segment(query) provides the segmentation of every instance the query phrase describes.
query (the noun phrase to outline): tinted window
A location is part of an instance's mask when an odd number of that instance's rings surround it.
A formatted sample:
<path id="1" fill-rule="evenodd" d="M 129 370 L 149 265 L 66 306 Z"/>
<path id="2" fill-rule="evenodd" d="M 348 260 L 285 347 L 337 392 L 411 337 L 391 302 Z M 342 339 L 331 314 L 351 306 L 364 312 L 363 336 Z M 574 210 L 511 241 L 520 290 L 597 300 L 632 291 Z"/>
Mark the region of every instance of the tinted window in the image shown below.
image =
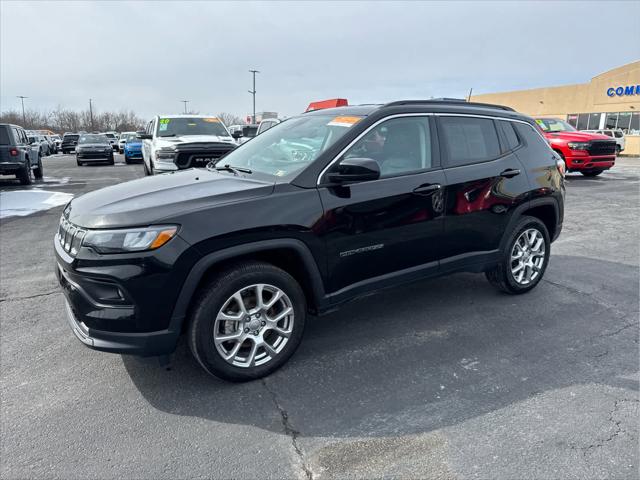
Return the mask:
<path id="1" fill-rule="evenodd" d="M 375 127 L 359 140 L 345 153 L 344 158 L 371 158 L 377 161 L 380 167 L 382 177 L 388 177 L 428 169 L 432 167 L 431 154 L 431 141 L 428 118 L 422 117 L 408 117 L 388 120 Z"/>
<path id="2" fill-rule="evenodd" d="M 507 145 L 506 144 L 507 150 L 513 150 L 518 147 L 520 143 L 517 135 L 511 122 L 505 121 L 499 121 L 505 136 Z"/>
<path id="3" fill-rule="evenodd" d="M 215 117 L 205 118 L 195 117 L 179 118 L 160 118 L 158 125 L 157 137 L 167 137 L 185 135 L 199 135 L 228 136 L 227 132 L 221 121 Z"/>
<path id="4" fill-rule="evenodd" d="M 567 123 L 568 123 L 575 128 L 577 125 L 578 115 L 576 114 L 569 114 L 567 117 Z"/>
<path id="5" fill-rule="evenodd" d="M 11 142 L 9 136 L 9 128 L 5 126 L 0 126 L 0 145 L 9 145 Z"/>
<path id="6" fill-rule="evenodd" d="M 79 144 L 108 144 L 109 142 L 108 138 L 101 134 L 87 134 L 89 135 L 84 135 L 80 137 Z"/>
<path id="7" fill-rule="evenodd" d="M 628 133 L 628 131 L 630 127 L 631 118 L 632 114 L 631 112 L 620 112 L 619 114 L 617 128 L 622 130 L 624 133 Z"/>
<path id="8" fill-rule="evenodd" d="M 551 150 L 549 145 L 546 140 L 529 125 L 517 122 L 518 123 L 512 123 L 519 136 L 523 141 L 527 147 L 525 152 L 528 154 L 526 158 L 532 159 L 536 159 L 540 161 L 545 161 L 551 157 Z"/>
<path id="9" fill-rule="evenodd" d="M 616 127 L 617 120 L 618 114 L 616 113 L 609 113 L 606 115 L 605 128 L 610 129 L 615 129 Z"/>
<path id="10" fill-rule="evenodd" d="M 500 155 L 498 137 L 493 120 L 481 118 L 461 117 L 441 117 L 440 121 L 442 128 L 443 140 L 448 152 L 448 166 L 459 166 L 489 160 L 495 158 Z"/>
<path id="11" fill-rule="evenodd" d="M 13 128 L 13 134 L 14 140 L 16 144 L 20 144 L 24 143 L 20 134 L 20 133 L 19 129 L 15 128 Z"/>
<path id="12" fill-rule="evenodd" d="M 632 117 L 630 127 L 627 133 L 629 134 L 636 135 L 640 134 L 640 113 L 636 112 L 631 115 L 633 116 Z"/>

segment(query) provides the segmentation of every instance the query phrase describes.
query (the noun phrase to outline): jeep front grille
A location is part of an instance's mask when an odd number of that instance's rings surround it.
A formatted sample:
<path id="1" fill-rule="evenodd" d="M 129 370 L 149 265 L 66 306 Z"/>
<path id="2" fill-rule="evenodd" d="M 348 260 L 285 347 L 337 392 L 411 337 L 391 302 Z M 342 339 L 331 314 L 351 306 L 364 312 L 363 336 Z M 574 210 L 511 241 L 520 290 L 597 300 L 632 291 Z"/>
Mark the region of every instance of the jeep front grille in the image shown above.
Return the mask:
<path id="1" fill-rule="evenodd" d="M 65 251 L 73 256 L 77 255 L 85 235 L 86 235 L 86 231 L 74 225 L 65 218 L 61 217 L 57 236 L 57 240 Z"/>

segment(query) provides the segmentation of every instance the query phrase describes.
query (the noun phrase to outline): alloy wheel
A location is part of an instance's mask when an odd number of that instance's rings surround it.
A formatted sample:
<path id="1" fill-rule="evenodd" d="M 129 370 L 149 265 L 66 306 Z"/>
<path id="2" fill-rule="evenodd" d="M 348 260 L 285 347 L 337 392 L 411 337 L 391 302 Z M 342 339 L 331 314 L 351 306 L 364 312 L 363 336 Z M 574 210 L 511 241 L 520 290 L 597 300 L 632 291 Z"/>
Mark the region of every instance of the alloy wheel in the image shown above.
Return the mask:
<path id="1" fill-rule="evenodd" d="M 514 244 L 511 254 L 511 272 L 514 280 L 521 285 L 528 285 L 535 280 L 540 274 L 544 265 L 546 249 L 544 237 L 540 231 L 534 228 L 529 228 L 520 234 Z"/>
<path id="2" fill-rule="evenodd" d="M 293 330 L 295 317 L 292 303 L 288 296 L 279 288 L 269 284 L 254 284 L 238 291 L 226 300 L 216 317 L 213 333 L 216 350 L 226 362 L 238 367 L 253 367 L 266 364 L 278 356 L 288 342 Z"/>

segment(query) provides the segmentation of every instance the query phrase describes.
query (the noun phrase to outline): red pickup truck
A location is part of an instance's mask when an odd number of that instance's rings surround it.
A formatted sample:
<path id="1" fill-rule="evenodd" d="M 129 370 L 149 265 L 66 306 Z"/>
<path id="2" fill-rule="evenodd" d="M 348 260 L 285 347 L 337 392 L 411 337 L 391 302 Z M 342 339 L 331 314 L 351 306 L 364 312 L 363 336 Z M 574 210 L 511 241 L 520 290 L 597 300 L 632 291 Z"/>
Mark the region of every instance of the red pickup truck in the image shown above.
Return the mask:
<path id="1" fill-rule="evenodd" d="M 553 149 L 562 157 L 565 162 L 567 172 L 574 171 L 579 172 L 586 176 L 596 176 L 614 166 L 616 155 L 616 141 L 604 135 L 579 131 L 565 121 L 553 118 L 536 118 L 535 120 Z"/>

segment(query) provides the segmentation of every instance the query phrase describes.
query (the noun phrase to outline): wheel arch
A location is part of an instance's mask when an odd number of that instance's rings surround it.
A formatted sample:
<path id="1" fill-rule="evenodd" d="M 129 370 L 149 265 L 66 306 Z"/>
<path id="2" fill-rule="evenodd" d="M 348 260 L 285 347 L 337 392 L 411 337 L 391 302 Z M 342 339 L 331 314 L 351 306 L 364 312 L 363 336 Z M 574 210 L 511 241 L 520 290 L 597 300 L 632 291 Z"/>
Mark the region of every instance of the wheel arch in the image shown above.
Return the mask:
<path id="1" fill-rule="evenodd" d="M 269 263 L 284 270 L 297 280 L 305 294 L 310 312 L 316 312 L 325 295 L 324 284 L 317 264 L 310 250 L 300 239 L 281 239 L 267 240 L 234 246 L 205 255 L 192 267 L 182 287 L 175 305 L 171 320 L 172 328 L 179 331 L 183 329 L 186 325 L 185 319 L 189 317 L 191 301 L 198 290 L 213 275 L 221 270 L 241 261 L 253 260 Z"/>
<path id="2" fill-rule="evenodd" d="M 536 218 L 543 222 L 547 228 L 551 241 L 555 240 L 559 234 L 561 227 L 559 222 L 560 216 L 560 209 L 558 203 L 555 198 L 538 198 L 525 203 L 519 206 L 513 213 L 507 227 L 504 232 L 499 248 L 503 249 L 511 231 L 522 216 L 531 216 Z"/>

